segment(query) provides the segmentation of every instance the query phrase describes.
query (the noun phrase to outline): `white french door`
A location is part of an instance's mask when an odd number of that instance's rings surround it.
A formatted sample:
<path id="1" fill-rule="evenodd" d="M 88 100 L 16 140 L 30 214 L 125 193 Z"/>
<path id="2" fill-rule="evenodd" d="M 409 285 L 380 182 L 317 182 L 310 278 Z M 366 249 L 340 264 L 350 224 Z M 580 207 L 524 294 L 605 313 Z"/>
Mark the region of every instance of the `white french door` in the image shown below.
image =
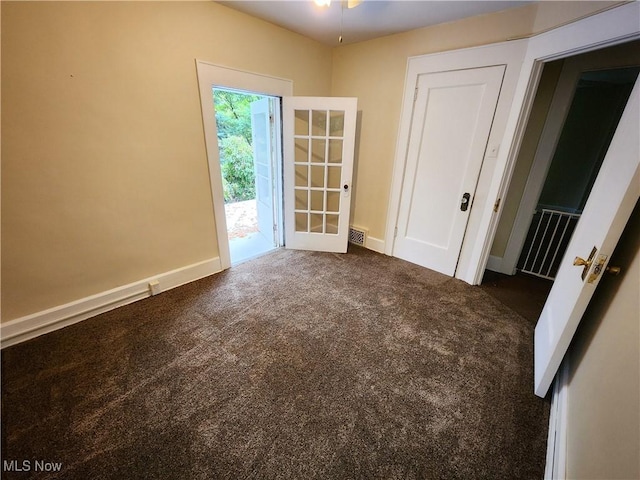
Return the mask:
<path id="1" fill-rule="evenodd" d="M 393 251 L 393 255 L 428 268 L 453 276 L 455 272 L 488 140 L 505 70 L 504 65 L 423 74 L 419 75 L 415 99 Z"/>
<path id="2" fill-rule="evenodd" d="M 286 248 L 337 252 L 342 253 L 347 252 L 357 108 L 357 98 L 329 97 L 284 97 L 283 102 L 284 211 L 285 243 Z"/>
<path id="3" fill-rule="evenodd" d="M 277 99 L 265 97 L 251 104 L 251 120 L 254 162 L 257 218 L 259 232 L 273 245 L 277 245 L 277 239 L 276 188 L 274 166 L 276 166 L 274 144 L 274 111 L 273 104 Z"/>
<path id="4" fill-rule="evenodd" d="M 580 219 L 559 269 L 558 273 L 535 330 L 535 394 L 541 397 L 545 396 L 568 348 L 572 338 L 595 290 L 607 267 L 609 258 L 614 249 L 640 195 L 640 82 L 637 79 Z"/>

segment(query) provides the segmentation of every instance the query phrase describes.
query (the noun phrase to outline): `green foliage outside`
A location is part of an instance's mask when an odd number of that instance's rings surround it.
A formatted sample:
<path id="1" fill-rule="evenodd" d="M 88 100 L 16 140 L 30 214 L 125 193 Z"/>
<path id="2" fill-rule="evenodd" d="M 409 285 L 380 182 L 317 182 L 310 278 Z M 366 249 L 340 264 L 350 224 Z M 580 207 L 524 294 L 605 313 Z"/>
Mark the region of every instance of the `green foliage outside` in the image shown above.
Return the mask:
<path id="1" fill-rule="evenodd" d="M 255 182 L 251 130 L 250 104 L 261 98 L 257 96 L 215 89 L 213 94 L 216 113 L 220 158 L 223 180 L 224 198 L 226 203 L 255 199 Z"/>
<path id="2" fill-rule="evenodd" d="M 252 147 L 243 137 L 237 136 L 232 136 L 219 140 L 219 143 L 223 181 L 224 197 L 226 203 L 255 199 L 255 183 L 253 159 Z"/>

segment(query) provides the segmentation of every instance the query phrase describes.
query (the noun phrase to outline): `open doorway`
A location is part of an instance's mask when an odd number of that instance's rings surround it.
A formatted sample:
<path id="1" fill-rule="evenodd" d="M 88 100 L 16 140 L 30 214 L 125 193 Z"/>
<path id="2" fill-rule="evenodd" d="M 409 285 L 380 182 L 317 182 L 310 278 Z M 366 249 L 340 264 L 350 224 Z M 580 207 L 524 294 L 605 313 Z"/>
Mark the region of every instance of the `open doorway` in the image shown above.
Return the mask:
<path id="1" fill-rule="evenodd" d="M 254 258 L 280 246 L 281 230 L 281 211 L 280 164 L 279 118 L 280 98 L 225 88 L 214 87 L 212 91 L 215 108 L 220 167 L 223 189 L 227 235 L 231 264 L 235 264 Z"/>
<path id="2" fill-rule="evenodd" d="M 483 281 L 484 287 L 498 296 L 508 297 L 535 322 L 545 303 L 557 271 L 586 202 L 632 89 L 640 71 L 639 41 L 633 41 L 626 44 L 547 63 L 544 68 L 510 186 Z"/>
<path id="3" fill-rule="evenodd" d="M 583 71 L 579 76 L 571 103 L 540 193 L 517 265 L 519 271 L 550 280 L 554 279 L 572 234 L 584 208 L 638 74 L 639 67 Z"/>

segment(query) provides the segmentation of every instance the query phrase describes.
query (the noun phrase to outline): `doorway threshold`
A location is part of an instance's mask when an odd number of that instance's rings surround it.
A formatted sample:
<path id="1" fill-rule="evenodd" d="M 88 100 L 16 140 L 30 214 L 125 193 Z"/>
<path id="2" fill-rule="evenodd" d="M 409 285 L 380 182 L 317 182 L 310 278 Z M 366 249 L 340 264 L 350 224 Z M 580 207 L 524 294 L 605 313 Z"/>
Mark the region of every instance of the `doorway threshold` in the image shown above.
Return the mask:
<path id="1" fill-rule="evenodd" d="M 232 266 L 255 258 L 271 251 L 275 249 L 273 242 L 268 240 L 259 232 L 254 232 L 244 237 L 229 239 L 229 246 Z"/>

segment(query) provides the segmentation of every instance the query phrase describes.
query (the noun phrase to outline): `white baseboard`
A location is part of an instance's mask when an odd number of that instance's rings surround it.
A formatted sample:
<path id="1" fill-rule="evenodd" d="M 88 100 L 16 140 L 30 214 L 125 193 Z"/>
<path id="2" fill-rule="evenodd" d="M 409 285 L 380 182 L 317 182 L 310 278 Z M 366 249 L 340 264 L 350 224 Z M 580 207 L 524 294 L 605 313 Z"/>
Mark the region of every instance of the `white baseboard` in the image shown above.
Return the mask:
<path id="1" fill-rule="evenodd" d="M 81 321 L 116 308 L 151 296 L 150 282 L 159 282 L 159 293 L 222 271 L 219 257 L 207 260 L 163 273 L 81 299 L 56 307 L 15 319 L 0 325 L 0 348 L 11 346 Z"/>
<path id="2" fill-rule="evenodd" d="M 515 268 L 511 268 L 505 263 L 508 263 L 504 261 L 504 257 L 499 257 L 490 255 L 487 263 L 486 268 L 491 271 L 501 273 L 507 275 L 515 275 L 516 271 Z"/>
<path id="3" fill-rule="evenodd" d="M 367 236 L 365 244 L 365 248 L 384 254 L 385 250 L 385 244 L 384 240 L 381 240 L 373 237 Z"/>
<path id="4" fill-rule="evenodd" d="M 486 269 L 490 270 L 494 272 L 502 272 L 502 262 L 503 258 L 491 255 L 490 254 L 486 267 Z"/>

